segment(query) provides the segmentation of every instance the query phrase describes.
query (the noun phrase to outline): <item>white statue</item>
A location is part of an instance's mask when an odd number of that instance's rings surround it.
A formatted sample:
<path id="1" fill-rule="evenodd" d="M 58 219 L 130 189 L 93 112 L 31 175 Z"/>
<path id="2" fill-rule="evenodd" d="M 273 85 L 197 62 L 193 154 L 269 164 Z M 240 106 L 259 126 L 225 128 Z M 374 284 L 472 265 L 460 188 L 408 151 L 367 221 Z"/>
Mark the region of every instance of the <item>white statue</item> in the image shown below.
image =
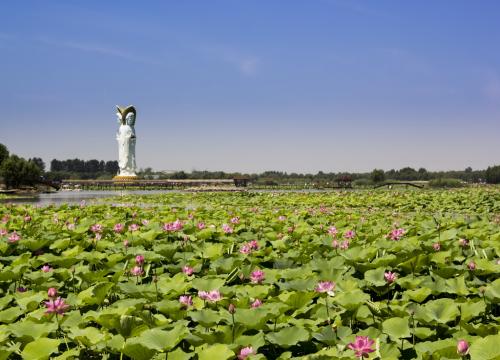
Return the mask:
<path id="1" fill-rule="evenodd" d="M 119 173 L 117 177 L 128 178 L 137 176 L 135 172 L 136 168 L 135 150 L 136 138 L 134 126 L 135 125 L 136 111 L 132 105 L 125 108 L 117 107 L 117 115 L 120 126 L 116 137 L 118 142 L 119 150 Z"/>

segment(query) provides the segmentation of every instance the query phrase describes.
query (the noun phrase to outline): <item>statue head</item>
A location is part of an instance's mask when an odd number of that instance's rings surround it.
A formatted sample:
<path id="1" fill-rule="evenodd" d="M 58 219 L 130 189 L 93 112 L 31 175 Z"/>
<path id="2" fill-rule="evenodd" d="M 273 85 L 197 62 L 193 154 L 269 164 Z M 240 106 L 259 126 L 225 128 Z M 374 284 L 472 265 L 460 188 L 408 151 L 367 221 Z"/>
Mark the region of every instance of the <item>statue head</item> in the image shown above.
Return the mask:
<path id="1" fill-rule="evenodd" d="M 117 105 L 116 107 L 117 109 L 117 114 L 118 120 L 121 125 L 125 125 L 134 126 L 135 122 L 136 112 L 136 110 L 134 106 L 130 105 L 124 108 Z"/>

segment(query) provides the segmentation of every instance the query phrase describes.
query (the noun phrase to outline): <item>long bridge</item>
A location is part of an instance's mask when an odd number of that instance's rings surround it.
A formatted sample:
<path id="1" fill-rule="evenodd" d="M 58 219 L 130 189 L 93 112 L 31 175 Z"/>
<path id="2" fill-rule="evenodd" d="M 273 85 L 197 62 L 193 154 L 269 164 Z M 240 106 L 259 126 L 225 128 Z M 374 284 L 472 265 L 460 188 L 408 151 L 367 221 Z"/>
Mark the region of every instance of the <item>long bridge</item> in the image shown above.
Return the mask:
<path id="1" fill-rule="evenodd" d="M 199 187 L 208 187 L 212 188 L 224 186 L 225 187 L 233 186 L 238 187 L 246 187 L 248 183 L 248 179 L 244 178 L 236 178 L 232 179 L 177 179 L 149 180 L 143 179 L 122 181 L 112 180 L 62 180 L 60 184 L 60 189 L 97 189 L 101 190 L 140 189 L 169 189 Z"/>

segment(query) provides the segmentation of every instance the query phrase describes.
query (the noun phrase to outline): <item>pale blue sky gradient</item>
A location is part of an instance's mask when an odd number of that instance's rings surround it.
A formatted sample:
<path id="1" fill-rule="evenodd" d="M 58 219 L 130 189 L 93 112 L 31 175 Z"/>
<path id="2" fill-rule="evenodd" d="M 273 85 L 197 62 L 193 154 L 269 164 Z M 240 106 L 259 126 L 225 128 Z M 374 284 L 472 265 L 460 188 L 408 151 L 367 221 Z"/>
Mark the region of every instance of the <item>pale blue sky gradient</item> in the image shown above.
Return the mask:
<path id="1" fill-rule="evenodd" d="M 276 0 L 108 1 L 49 1 L 3 1 L 0 7 L 0 142 L 7 145 L 11 151 L 25 157 L 41 156 L 44 160 L 73 158 L 110 160 L 117 158 L 115 104 L 135 104 L 139 112 L 136 125 L 138 166 L 142 168 L 258 172 L 271 169 L 300 172 L 365 171 L 377 168 L 425 167 L 432 170 L 462 169 L 470 165 L 477 170 L 500 162 L 500 2 L 493 0 L 473 1 L 451 0 L 438 1 Z"/>

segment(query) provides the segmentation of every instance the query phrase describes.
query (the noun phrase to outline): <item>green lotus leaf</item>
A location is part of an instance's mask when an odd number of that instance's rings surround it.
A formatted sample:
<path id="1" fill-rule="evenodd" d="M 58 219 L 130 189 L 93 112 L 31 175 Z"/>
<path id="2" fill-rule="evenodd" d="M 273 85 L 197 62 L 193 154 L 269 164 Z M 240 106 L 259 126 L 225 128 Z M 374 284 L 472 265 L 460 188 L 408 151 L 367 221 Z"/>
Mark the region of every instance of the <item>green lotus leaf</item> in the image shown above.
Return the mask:
<path id="1" fill-rule="evenodd" d="M 500 340 L 500 333 L 495 335 L 487 336 L 487 337 L 473 341 L 470 346 L 469 352 L 472 359 L 477 360 L 495 360 L 500 359 L 500 346 L 499 348 Z"/>
<path id="2" fill-rule="evenodd" d="M 463 276 L 460 276 L 449 279 L 445 280 L 447 292 L 454 294 L 456 294 L 462 296 L 466 296 L 469 292 L 467 287 L 465 283 L 465 277 Z"/>
<path id="3" fill-rule="evenodd" d="M 496 280 L 487 286 L 485 292 L 485 296 L 492 302 L 496 304 L 500 303 L 500 279 L 496 279 Z"/>
<path id="4" fill-rule="evenodd" d="M 415 345 L 415 348 L 418 354 L 426 354 L 430 355 L 439 354 L 443 354 L 441 355 L 448 354 L 453 358 L 457 356 L 456 352 L 457 346 L 457 341 L 453 339 L 446 339 L 444 340 L 421 342 Z"/>
<path id="5" fill-rule="evenodd" d="M 333 297 L 331 301 L 343 307 L 348 310 L 355 310 L 365 303 L 370 300 L 370 296 L 360 290 L 355 290 L 347 293 L 343 292 L 338 293 Z"/>
<path id="6" fill-rule="evenodd" d="M 321 342 L 330 346 L 333 346 L 338 340 L 337 335 L 333 329 L 329 326 L 324 326 L 321 331 L 312 335 L 315 339 Z"/>
<path id="7" fill-rule="evenodd" d="M 80 350 L 79 348 L 75 348 L 64 352 L 60 355 L 56 357 L 53 358 L 53 360 L 59 360 L 76 359 L 80 359 Z"/>
<path id="8" fill-rule="evenodd" d="M 459 310 L 455 302 L 451 299 L 439 299 L 437 300 L 431 301 L 422 306 L 417 308 L 415 315 L 415 319 L 422 320 L 424 323 L 437 322 L 441 324 L 445 324 L 451 321 L 454 321 L 459 314 Z"/>
<path id="9" fill-rule="evenodd" d="M 436 331 L 429 328 L 421 327 L 416 327 L 414 333 L 417 338 L 422 339 L 426 339 L 430 337 L 435 335 Z"/>
<path id="10" fill-rule="evenodd" d="M 427 297 L 431 295 L 432 291 L 429 288 L 423 287 L 420 288 L 412 290 L 408 290 L 404 292 L 404 298 L 408 298 L 408 299 L 416 302 L 419 303 L 423 302 Z"/>
<path id="11" fill-rule="evenodd" d="M 202 309 L 204 310 L 196 311 L 192 311 L 188 313 L 192 320 L 197 322 L 206 327 L 209 327 L 214 325 L 218 323 L 222 318 L 219 313 L 213 310 L 209 309 Z"/>
<path id="12" fill-rule="evenodd" d="M 94 327 L 87 327 L 82 329 L 78 328 L 72 328 L 68 336 L 70 338 L 89 347 L 94 346 L 103 341 L 106 341 L 108 337 L 96 328 Z"/>
<path id="13" fill-rule="evenodd" d="M 53 331 L 57 330 L 57 326 L 54 322 L 38 323 L 28 320 L 22 321 L 10 324 L 7 329 L 17 338 L 25 338 L 29 341 L 35 340 L 39 338 L 46 337 Z"/>
<path id="14" fill-rule="evenodd" d="M 208 291 L 220 289 L 225 284 L 225 280 L 224 278 L 212 277 L 207 277 L 203 278 L 195 278 L 192 282 L 192 286 L 196 289 L 200 291 Z"/>
<path id="15" fill-rule="evenodd" d="M 364 277 L 365 275 L 365 280 L 370 284 L 374 285 L 375 286 L 383 286 L 387 284 L 384 277 L 385 269 L 383 268 L 376 268 L 378 269 L 370 270 L 366 271 Z"/>
<path id="16" fill-rule="evenodd" d="M 267 321 L 275 316 L 265 308 L 257 308 L 255 309 L 237 309 L 235 316 L 235 322 L 241 324 L 245 327 L 251 329 L 263 329 Z"/>
<path id="17" fill-rule="evenodd" d="M 114 284 L 109 282 L 103 282 L 92 286 L 85 290 L 79 293 L 77 297 L 79 301 L 79 304 L 91 305 L 96 304 L 102 304 L 108 293 L 114 286 Z"/>
<path id="18" fill-rule="evenodd" d="M 124 344 L 121 350 L 123 354 L 124 354 L 135 360 L 150 360 L 155 355 L 156 351 L 149 349 L 143 345 L 141 339 L 137 337 L 129 338 Z"/>
<path id="19" fill-rule="evenodd" d="M 218 344 L 214 345 L 209 345 L 201 347 L 196 349 L 196 353 L 198 354 L 198 360 L 212 360 L 217 359 L 224 360 L 233 358 L 235 354 L 229 347 L 228 345 L 222 344 Z"/>
<path id="20" fill-rule="evenodd" d="M 259 331 L 257 334 L 253 335 L 242 335 L 238 336 L 233 343 L 242 347 L 252 346 L 255 351 L 256 351 L 261 347 L 265 345 L 265 336 L 263 332 Z"/>
<path id="21" fill-rule="evenodd" d="M 410 332 L 409 323 L 409 317 L 402 318 L 394 317 L 386 320 L 382 324 L 383 332 L 389 335 L 392 339 L 397 340 L 402 338 L 406 338 L 411 336 Z"/>
<path id="22" fill-rule="evenodd" d="M 175 350 L 168 353 L 168 359 L 171 360 L 188 360 L 192 358 L 195 354 L 193 353 L 186 353 L 179 348 L 175 349 Z"/>
<path id="23" fill-rule="evenodd" d="M 20 308 L 16 307 L 11 307 L 1 311 L 0 312 L 0 322 L 5 323 L 11 323 L 15 321 L 20 315 L 24 313 Z"/>
<path id="24" fill-rule="evenodd" d="M 480 316 L 485 312 L 486 308 L 486 304 L 481 300 L 474 301 L 476 302 L 469 301 L 458 305 L 460 309 L 461 315 L 461 320 L 467 322 L 476 317 Z"/>
<path id="25" fill-rule="evenodd" d="M 49 359 L 50 355 L 58 351 L 58 347 L 61 342 L 59 339 L 51 339 L 43 337 L 35 340 L 27 344 L 24 348 L 21 355 L 26 360 L 42 360 Z"/>
<path id="26" fill-rule="evenodd" d="M 287 327 L 276 332 L 268 333 L 265 338 L 272 343 L 280 346 L 286 348 L 293 346 L 300 342 L 309 340 L 310 334 L 306 329 L 299 327 Z"/>
<path id="27" fill-rule="evenodd" d="M 39 305 L 42 301 L 42 300 L 46 299 L 46 295 L 42 293 L 37 293 L 33 294 L 32 292 L 27 292 L 18 295 L 16 300 L 19 306 L 24 312 L 31 311 L 32 311 L 39 307 Z"/>

